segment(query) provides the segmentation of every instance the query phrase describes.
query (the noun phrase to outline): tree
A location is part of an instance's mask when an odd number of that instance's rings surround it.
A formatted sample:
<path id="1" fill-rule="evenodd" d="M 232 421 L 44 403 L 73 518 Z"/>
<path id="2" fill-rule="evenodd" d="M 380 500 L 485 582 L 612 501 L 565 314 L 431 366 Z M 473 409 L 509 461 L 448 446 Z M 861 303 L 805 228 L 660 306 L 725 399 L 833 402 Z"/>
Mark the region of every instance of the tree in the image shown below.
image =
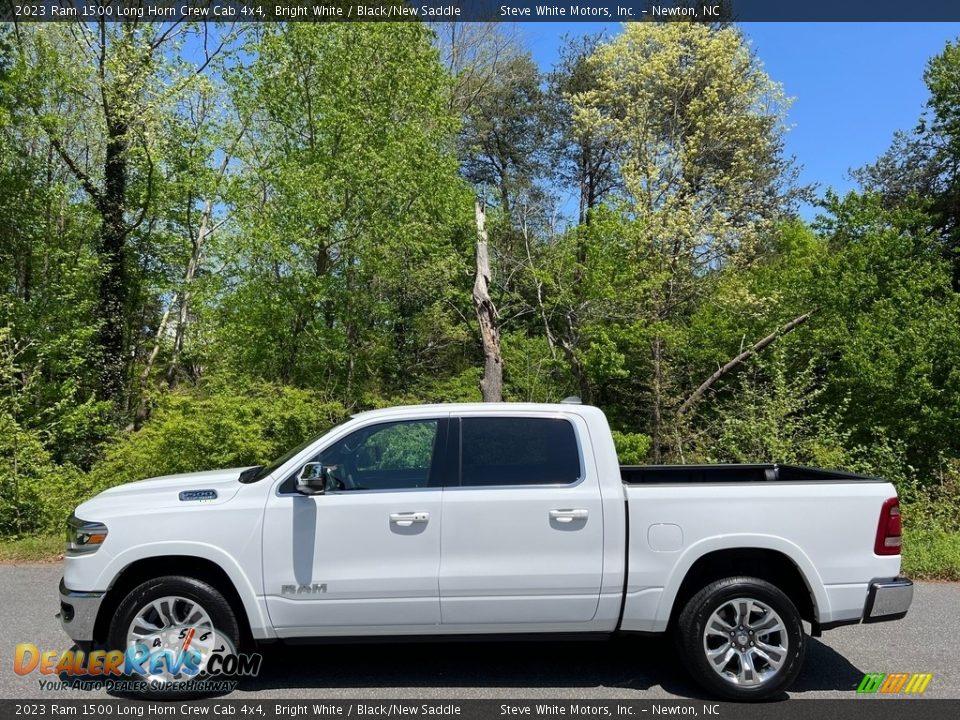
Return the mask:
<path id="1" fill-rule="evenodd" d="M 456 122 L 448 110 L 446 80 L 427 28 L 421 25 L 297 24 L 270 27 L 246 49 L 253 61 L 232 79 L 236 104 L 249 125 L 238 150 L 239 176 L 232 197 L 238 233 L 220 238 L 218 251 L 227 263 L 225 283 L 215 304 L 216 352 L 238 372 L 298 385 L 324 388 L 351 403 L 404 390 L 412 384 L 411 370 L 427 372 L 446 353 L 455 276 L 464 270 L 454 244 L 472 223 L 469 198 L 451 151 Z M 464 282 L 460 307 L 469 302 Z"/>
<path id="2" fill-rule="evenodd" d="M 521 53 L 521 41 L 519 35 L 498 22 L 472 22 L 442 21 L 433 24 L 434 42 L 440 53 L 440 59 L 449 80 L 447 87 L 449 110 L 459 117 L 491 90 L 496 79 L 502 72 L 504 65 L 510 62 Z"/>
<path id="3" fill-rule="evenodd" d="M 96 230 L 85 209 L 78 211 L 73 202 L 75 186 L 68 169 L 62 165 L 29 111 L 31 97 L 35 90 L 30 71 L 21 64 L 12 30 L 8 34 L 0 30 L 0 228 L 0 331 L 10 358 L 15 358 L 14 369 L 6 376 L 3 394 L 12 398 L 7 410 L 11 426 L 44 443 L 55 463 L 72 462 L 88 467 L 96 456 L 98 446 L 112 429 L 104 416 L 110 401 L 100 402 L 94 394 L 99 386 L 96 337 L 97 325 L 92 316 L 96 301 L 97 263 L 88 239 Z"/>
<path id="4" fill-rule="evenodd" d="M 148 383 L 155 364 L 165 350 L 166 368 L 164 374 L 167 386 L 173 390 L 183 378 L 196 379 L 200 369 L 187 344 L 188 331 L 196 316 L 195 305 L 198 293 L 210 284 L 209 256 L 213 238 L 228 227 L 231 220 L 229 198 L 234 176 L 235 157 L 246 130 L 244 118 L 238 117 L 221 80 L 202 77 L 182 92 L 178 105 L 182 111 L 170 115 L 162 145 L 164 160 L 156 179 L 152 214 L 156 219 L 150 223 L 151 244 L 156 248 L 154 265 L 160 268 L 153 281 L 155 289 L 165 301 L 153 329 L 152 347 L 144 351 L 134 425 L 139 427 L 149 414 Z"/>
<path id="5" fill-rule="evenodd" d="M 508 333 L 511 318 L 540 317 L 546 328 L 542 310 L 542 296 L 533 266 L 534 246 L 548 239 L 554 202 L 547 188 L 550 127 L 541 73 L 529 53 L 518 48 L 516 39 L 494 27 L 480 26 L 470 32 L 458 31 L 457 24 L 447 24 L 441 40 L 453 77 L 453 107 L 460 109 L 462 124 L 458 137 L 458 152 L 463 176 L 472 183 L 478 198 L 474 301 L 484 359 L 484 372 L 481 387 L 484 400 L 502 400 L 504 377 L 509 385 L 501 344 L 501 324 Z M 522 320 L 514 330 L 519 344 L 524 344 L 529 329 Z M 533 279 L 535 302 L 528 292 L 527 279 Z M 487 211 L 488 196 L 493 200 L 489 219 Z"/>
<path id="6" fill-rule="evenodd" d="M 952 281 L 955 290 L 960 291 L 960 89 L 960 45 L 948 41 L 943 51 L 930 60 L 924 74 L 924 80 L 930 93 L 925 112 L 913 132 L 897 132 L 890 148 L 874 163 L 853 172 L 854 176 L 867 191 L 881 193 L 888 203 L 909 204 L 911 195 L 931 200 L 930 210 L 943 245 L 943 253 L 953 262 Z"/>
<path id="7" fill-rule="evenodd" d="M 554 179 L 559 185 L 573 188 L 578 199 L 577 228 L 569 231 L 562 242 L 572 244 L 572 256 L 569 263 L 559 265 L 571 269 L 569 278 L 554 277 L 552 283 L 554 291 L 548 300 L 552 310 L 548 316 L 544 310 L 544 327 L 551 345 L 558 345 L 564 353 L 580 397 L 586 403 L 593 402 L 593 391 L 583 357 L 583 321 L 588 316 L 591 299 L 586 292 L 587 257 L 591 224 L 595 210 L 617 187 L 620 179 L 613 139 L 574 121 L 574 98 L 596 90 L 599 82 L 600 65 L 590 60 L 600 45 L 601 35 L 592 35 L 565 42 L 557 65 L 549 76 L 547 101 L 549 109 L 547 115 L 553 123 L 550 158 L 555 166 Z M 545 304 L 541 299 L 538 303 L 542 309 Z"/>
<path id="8" fill-rule="evenodd" d="M 541 79 L 539 70 L 529 54 L 519 54 L 503 62 L 496 78 L 489 82 L 485 92 L 477 94 L 464 113 L 464 122 L 460 137 L 463 174 L 478 187 L 488 186 L 494 190 L 505 221 L 510 226 L 516 222 L 514 205 L 521 197 L 530 193 L 544 169 L 546 142 L 544 98 L 540 86 Z"/>
<path id="9" fill-rule="evenodd" d="M 784 113 L 786 104 L 779 87 L 765 74 L 738 30 L 731 26 L 715 28 L 693 23 L 632 23 L 613 41 L 599 47 L 591 60 L 598 66 L 596 87 L 573 97 L 576 127 L 616 149 L 627 213 L 639 249 L 637 270 L 645 275 L 631 284 L 649 288 L 640 319 L 644 328 L 635 327 L 648 338 L 648 363 L 636 368 L 648 376 L 636 383 L 649 409 L 653 459 L 661 460 L 669 443 L 671 419 L 681 399 L 671 367 L 671 342 L 696 304 L 710 275 L 729 264 L 749 264 L 762 253 L 761 241 L 776 220 L 791 209 L 795 195 L 791 162 L 783 156 Z"/>
<path id="10" fill-rule="evenodd" d="M 597 89 L 600 78 L 601 64 L 590 61 L 601 44 L 602 35 L 587 35 L 576 39 L 566 39 L 561 51 L 559 61 L 548 77 L 548 92 L 549 116 L 554 124 L 554 139 L 553 158 L 556 162 L 558 181 L 576 189 L 578 200 L 577 222 L 581 225 L 589 225 L 591 212 L 618 187 L 617 150 L 612 144 L 616 137 L 596 132 L 587 124 L 574 122 L 574 98 L 581 97 Z"/>
<path id="11" fill-rule="evenodd" d="M 822 367 L 829 370 L 824 401 L 845 408 L 842 417 L 854 443 L 870 445 L 882 436 L 903 443 L 908 463 L 927 472 L 938 466 L 940 456 L 957 457 L 960 453 L 956 440 L 960 426 L 960 378 L 953 369 L 960 363 L 960 296 L 951 288 L 951 264 L 943 255 L 939 237 L 930 231 L 929 215 L 923 204 L 890 208 L 881 196 L 851 194 L 843 199 L 828 198 L 828 214 L 818 224 L 818 232 L 826 239 L 826 260 L 814 276 L 808 292 L 815 293 L 826 314 L 813 325 L 813 339 L 823 354 Z"/>
<path id="12" fill-rule="evenodd" d="M 167 25 L 101 21 L 93 24 L 49 25 L 17 27 L 19 69 L 33 89 L 23 98 L 51 148 L 98 216 L 99 226 L 95 249 L 101 268 L 98 278 L 97 308 L 100 379 L 99 395 L 123 408 L 129 401 L 128 378 L 133 288 L 132 236 L 149 217 L 158 165 L 158 148 L 168 104 L 206 70 L 230 43 L 230 34 L 210 40 L 207 29 L 176 22 Z M 180 53 L 188 38 L 195 33 L 201 36 L 199 59 L 191 63 L 183 60 Z"/>
<path id="13" fill-rule="evenodd" d="M 686 456 L 718 459 L 710 450 L 735 437 L 750 441 L 738 447 L 761 447 L 763 435 L 779 448 L 781 463 L 792 434 L 800 445 L 844 450 L 832 462 L 855 469 L 931 478 L 944 458 L 955 457 L 958 413 L 956 374 L 951 371 L 960 356 L 960 302 L 950 283 L 950 270 L 922 202 L 910 207 L 889 207 L 881 195 L 827 196 L 824 214 L 810 227 L 798 221 L 781 224 L 771 238 L 766 258 L 745 269 L 730 267 L 721 273 L 710 293 L 689 321 L 688 341 L 678 355 L 678 364 L 694 383 L 747 354 L 708 388 L 690 416 Z M 768 348 L 753 353 L 754 341 L 778 327 Z M 857 465 L 895 450 L 897 463 Z M 833 452 L 796 459 L 824 464 Z M 769 426 L 788 414 L 782 431 L 772 432 Z M 773 459 L 772 450 L 753 456 L 755 460 Z M 727 456 L 742 461 L 746 454 Z"/>

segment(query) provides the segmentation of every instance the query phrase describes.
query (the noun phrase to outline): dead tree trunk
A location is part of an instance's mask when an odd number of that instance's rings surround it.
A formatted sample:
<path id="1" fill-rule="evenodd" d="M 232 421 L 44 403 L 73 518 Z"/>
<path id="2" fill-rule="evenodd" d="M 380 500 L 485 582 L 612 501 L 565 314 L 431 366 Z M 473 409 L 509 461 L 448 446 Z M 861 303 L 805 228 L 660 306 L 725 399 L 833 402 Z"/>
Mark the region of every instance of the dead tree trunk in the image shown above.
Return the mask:
<path id="1" fill-rule="evenodd" d="M 484 354 L 484 373 L 480 385 L 484 402 L 502 402 L 503 372 L 499 330 L 497 326 L 497 311 L 490 297 L 489 290 L 491 277 L 488 247 L 488 236 L 485 225 L 485 202 L 478 198 L 475 202 L 475 214 L 477 230 L 476 259 L 476 272 L 473 293 L 473 300 L 480 328 Z"/>

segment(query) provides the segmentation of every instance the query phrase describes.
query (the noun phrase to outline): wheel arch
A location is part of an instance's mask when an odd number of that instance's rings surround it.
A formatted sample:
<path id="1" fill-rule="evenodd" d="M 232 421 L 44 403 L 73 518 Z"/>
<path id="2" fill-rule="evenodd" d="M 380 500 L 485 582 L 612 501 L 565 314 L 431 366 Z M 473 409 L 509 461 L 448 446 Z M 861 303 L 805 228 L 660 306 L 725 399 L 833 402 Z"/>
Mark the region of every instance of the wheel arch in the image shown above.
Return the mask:
<path id="1" fill-rule="evenodd" d="M 691 547 L 683 557 L 666 585 L 657 612 L 658 625 L 665 629 L 672 628 L 687 601 L 702 588 L 713 581 L 729 576 L 752 576 L 769 582 L 782 590 L 793 602 L 803 619 L 816 625 L 829 615 L 829 601 L 817 571 L 800 549 L 772 538 L 740 538 L 738 543 L 736 538 L 721 545 L 710 543 Z"/>
<path id="2" fill-rule="evenodd" d="M 172 575 L 190 577 L 207 583 L 222 593 L 236 616 L 241 633 L 241 643 L 249 644 L 254 638 L 248 607 L 234 581 L 223 567 L 211 559 L 195 555 L 160 555 L 139 558 L 126 565 L 116 576 L 110 586 L 99 609 L 94 627 L 93 643 L 102 643 L 106 641 L 110 622 L 120 604 L 130 591 L 142 583 L 154 578 Z"/>

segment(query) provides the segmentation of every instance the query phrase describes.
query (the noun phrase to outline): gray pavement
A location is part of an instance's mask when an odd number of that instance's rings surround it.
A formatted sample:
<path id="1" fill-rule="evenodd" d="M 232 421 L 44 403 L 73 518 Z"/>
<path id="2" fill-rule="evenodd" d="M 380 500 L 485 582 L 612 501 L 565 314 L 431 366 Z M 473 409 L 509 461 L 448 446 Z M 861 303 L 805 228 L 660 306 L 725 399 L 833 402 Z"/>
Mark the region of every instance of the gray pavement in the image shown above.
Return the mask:
<path id="1" fill-rule="evenodd" d="M 321 645 L 265 647 L 263 669 L 258 679 L 244 680 L 230 698 L 246 700 L 261 698 L 469 699 L 473 698 L 656 699 L 705 697 L 684 673 L 666 640 L 629 638 L 606 642 L 465 643 Z M 918 583 L 909 617 L 899 622 L 844 627 L 825 633 L 821 639 L 809 639 L 804 668 L 789 695 L 802 698 L 854 696 L 856 687 L 866 672 L 929 672 L 935 675 L 924 696 L 939 698 L 960 698 L 960 583 Z M 0 698 L 86 699 L 105 696 L 103 692 L 41 691 L 37 673 L 20 677 L 12 671 L 15 645 L 29 641 L 40 648 L 61 651 L 72 647 L 54 617 L 58 609 L 57 586 L 62 569 L 55 565 L 0 565 Z"/>

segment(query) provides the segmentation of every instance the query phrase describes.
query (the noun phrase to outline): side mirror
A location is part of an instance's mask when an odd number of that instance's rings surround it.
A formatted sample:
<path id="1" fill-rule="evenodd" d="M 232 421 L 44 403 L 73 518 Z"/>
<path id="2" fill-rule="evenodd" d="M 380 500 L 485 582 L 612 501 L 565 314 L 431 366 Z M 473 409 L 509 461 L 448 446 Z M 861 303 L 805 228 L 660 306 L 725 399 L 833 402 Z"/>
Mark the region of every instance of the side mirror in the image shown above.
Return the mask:
<path id="1" fill-rule="evenodd" d="M 302 494 L 309 495 L 324 494 L 326 489 L 327 475 L 327 470 L 320 462 L 312 462 L 306 464 L 301 470 L 298 476 L 296 487 L 297 491 Z"/>

